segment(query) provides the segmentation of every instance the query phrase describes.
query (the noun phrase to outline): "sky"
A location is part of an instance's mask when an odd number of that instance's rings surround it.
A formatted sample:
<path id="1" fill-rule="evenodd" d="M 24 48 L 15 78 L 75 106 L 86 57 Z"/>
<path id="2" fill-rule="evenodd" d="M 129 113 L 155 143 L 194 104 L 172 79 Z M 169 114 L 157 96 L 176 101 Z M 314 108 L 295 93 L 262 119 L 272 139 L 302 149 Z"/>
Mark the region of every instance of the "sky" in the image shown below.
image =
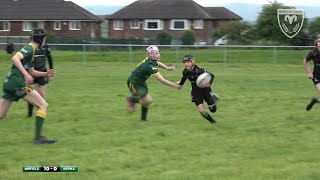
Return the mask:
<path id="1" fill-rule="evenodd" d="M 213 6 L 222 6 L 227 4 L 236 3 L 240 3 L 261 4 L 269 4 L 270 1 L 273 2 L 273 0 L 193 0 L 202 6 L 206 7 Z M 114 6 L 125 6 L 130 4 L 136 0 L 65 0 L 67 1 L 71 1 L 81 6 L 91 6 L 95 5 Z M 294 0 L 296 1 L 290 0 L 277 0 L 277 2 L 282 3 L 288 6 L 304 6 L 308 5 L 313 6 L 319 6 L 320 8 L 320 1 L 318 0 Z"/>

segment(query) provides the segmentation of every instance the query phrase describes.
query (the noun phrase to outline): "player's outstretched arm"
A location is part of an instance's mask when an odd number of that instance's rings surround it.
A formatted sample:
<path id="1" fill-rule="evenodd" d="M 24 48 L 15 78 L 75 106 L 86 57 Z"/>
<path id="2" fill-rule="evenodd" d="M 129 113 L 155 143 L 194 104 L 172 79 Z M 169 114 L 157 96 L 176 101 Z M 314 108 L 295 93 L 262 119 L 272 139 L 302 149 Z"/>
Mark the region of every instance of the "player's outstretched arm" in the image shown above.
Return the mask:
<path id="1" fill-rule="evenodd" d="M 35 70 L 34 70 L 28 73 L 31 73 L 29 74 L 35 77 L 54 77 L 55 75 L 55 70 L 51 69 L 46 72 L 43 72 Z"/>
<path id="2" fill-rule="evenodd" d="M 177 84 L 165 79 L 161 74 L 157 74 L 156 77 L 162 84 L 169 86 L 174 88 L 181 89 L 182 86 L 179 84 Z"/>
<path id="3" fill-rule="evenodd" d="M 173 71 L 176 70 L 176 67 L 172 65 L 170 65 L 168 66 L 160 62 L 158 62 L 158 66 L 169 71 Z"/>

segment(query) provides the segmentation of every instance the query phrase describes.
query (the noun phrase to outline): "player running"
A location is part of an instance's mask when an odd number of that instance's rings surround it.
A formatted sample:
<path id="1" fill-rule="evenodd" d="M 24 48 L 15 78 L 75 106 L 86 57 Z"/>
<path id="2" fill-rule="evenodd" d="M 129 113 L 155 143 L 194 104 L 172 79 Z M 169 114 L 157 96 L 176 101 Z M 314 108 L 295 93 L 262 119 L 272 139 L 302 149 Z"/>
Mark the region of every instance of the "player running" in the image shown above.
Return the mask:
<path id="1" fill-rule="evenodd" d="M 206 88 L 200 88 L 196 85 L 196 81 L 199 76 L 200 75 L 205 72 L 207 72 L 206 70 L 200 67 L 195 64 L 195 58 L 190 54 L 188 54 L 183 57 L 183 61 L 185 68 L 183 71 L 183 76 L 179 82 L 177 83 L 182 87 L 187 79 L 191 82 L 192 90 L 191 89 L 192 102 L 194 102 L 197 107 L 200 114 L 212 124 L 216 123 L 216 122 L 206 111 L 203 103 L 204 99 L 207 103 L 209 108 L 212 113 L 216 112 L 217 108 L 216 102 L 219 98 L 218 95 L 212 92 L 210 87 L 214 79 L 214 76 L 211 72 L 211 81 L 204 87 Z"/>
<path id="2" fill-rule="evenodd" d="M 47 43 L 45 45 L 36 49 L 34 59 L 34 65 L 33 65 L 35 70 L 43 72 L 47 72 L 46 63 L 46 58 L 47 58 L 49 65 L 49 69 L 53 69 L 53 62 L 51 54 L 51 51 Z M 49 81 L 48 82 L 48 77 L 34 77 L 34 84 L 31 85 L 32 88 L 37 90 L 42 97 L 44 98 L 46 89 L 46 87 Z M 32 117 L 33 111 L 33 105 L 30 103 L 28 103 L 28 117 Z M 49 77 L 50 80 L 51 78 L 51 81 L 53 77 Z"/>
<path id="3" fill-rule="evenodd" d="M 320 92 L 320 38 L 318 37 L 315 42 L 315 49 L 308 53 L 307 57 L 304 60 L 304 66 L 307 72 L 307 76 L 312 80 L 315 87 L 318 92 Z M 306 110 L 309 111 L 313 106 L 315 104 L 320 102 L 320 96 L 318 97 L 312 97 L 310 103 L 307 105 Z M 314 63 L 314 67 L 312 72 L 311 69 L 309 65 L 309 62 L 312 60 Z"/>
<path id="4" fill-rule="evenodd" d="M 34 143 L 38 144 L 42 144 L 53 143 L 57 140 L 48 139 L 42 136 L 41 135 L 42 128 L 44 120 L 47 114 L 47 110 L 48 104 L 41 96 L 38 92 L 34 90 L 27 85 L 33 84 L 33 77 L 54 77 L 55 72 L 52 68 L 46 72 L 42 72 L 35 70 L 32 66 L 34 51 L 38 48 L 44 45 L 45 41 L 45 33 L 43 29 L 37 28 L 32 30 L 30 35 L 31 41 L 26 45 L 12 57 L 13 66 L 7 75 L 4 81 L 3 86 L 3 94 L 0 100 L 0 119 L 4 118 L 9 110 L 13 101 L 17 101 L 21 98 L 37 107 L 36 118 L 35 117 L 36 123 Z"/>
<path id="5" fill-rule="evenodd" d="M 160 54 L 159 50 L 157 46 L 149 46 L 146 50 L 147 57 L 142 61 L 137 66 L 134 70 L 129 77 L 127 81 L 127 85 L 131 93 L 131 96 L 127 98 L 128 104 L 129 109 L 133 112 L 135 111 L 135 104 L 140 102 L 142 106 L 141 111 L 141 120 L 145 121 L 147 116 L 148 109 L 152 102 L 152 97 L 148 93 L 148 89 L 146 81 L 151 75 L 157 78 L 162 84 L 175 88 L 180 89 L 179 85 L 165 79 L 159 72 L 157 67 L 159 67 L 171 71 L 175 70 L 175 66 L 167 66 L 160 62 Z"/>

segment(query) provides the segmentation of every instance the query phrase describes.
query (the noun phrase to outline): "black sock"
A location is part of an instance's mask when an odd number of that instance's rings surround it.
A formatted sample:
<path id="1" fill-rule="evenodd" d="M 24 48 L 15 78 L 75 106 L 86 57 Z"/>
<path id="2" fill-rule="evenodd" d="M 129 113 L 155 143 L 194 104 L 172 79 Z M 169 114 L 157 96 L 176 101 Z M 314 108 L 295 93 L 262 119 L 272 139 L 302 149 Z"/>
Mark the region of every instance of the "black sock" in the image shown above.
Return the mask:
<path id="1" fill-rule="evenodd" d="M 140 107 L 142 107 L 141 110 L 141 120 L 144 120 L 145 121 L 147 116 L 148 108 L 147 108 L 143 106 Z"/>
<path id="2" fill-rule="evenodd" d="M 33 113 L 33 105 L 30 103 L 28 103 L 28 117 L 31 117 Z"/>
<path id="3" fill-rule="evenodd" d="M 209 122 L 214 123 L 216 122 L 206 111 L 205 114 L 202 115 L 203 117 L 209 121 Z"/>

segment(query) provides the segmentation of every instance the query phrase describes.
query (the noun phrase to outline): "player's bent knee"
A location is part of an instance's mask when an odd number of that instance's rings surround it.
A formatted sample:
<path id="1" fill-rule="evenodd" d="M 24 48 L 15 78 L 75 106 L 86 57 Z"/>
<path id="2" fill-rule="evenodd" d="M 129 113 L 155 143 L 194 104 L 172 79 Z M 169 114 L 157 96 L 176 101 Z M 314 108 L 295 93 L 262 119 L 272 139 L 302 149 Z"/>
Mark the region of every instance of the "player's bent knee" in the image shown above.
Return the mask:
<path id="1" fill-rule="evenodd" d="M 204 115 L 206 113 L 205 109 L 199 109 L 199 113 L 202 115 Z"/>
<path id="2" fill-rule="evenodd" d="M 215 104 L 214 106 L 210 107 L 209 108 L 212 113 L 216 112 L 217 110 L 217 108 Z"/>
<path id="3" fill-rule="evenodd" d="M 152 103 L 152 99 L 147 100 L 146 103 L 145 101 L 146 105 L 151 105 Z"/>
<path id="4" fill-rule="evenodd" d="M 45 101 L 39 104 L 39 109 L 45 109 L 45 111 L 48 107 L 48 103 Z"/>
<path id="5" fill-rule="evenodd" d="M 152 97 L 147 95 L 147 96 L 142 99 L 141 99 L 140 103 L 145 107 L 147 108 L 150 107 L 151 103 L 152 105 Z"/>
<path id="6" fill-rule="evenodd" d="M 142 105 L 147 108 L 150 108 L 152 104 L 152 101 L 148 101 L 142 104 Z"/>

